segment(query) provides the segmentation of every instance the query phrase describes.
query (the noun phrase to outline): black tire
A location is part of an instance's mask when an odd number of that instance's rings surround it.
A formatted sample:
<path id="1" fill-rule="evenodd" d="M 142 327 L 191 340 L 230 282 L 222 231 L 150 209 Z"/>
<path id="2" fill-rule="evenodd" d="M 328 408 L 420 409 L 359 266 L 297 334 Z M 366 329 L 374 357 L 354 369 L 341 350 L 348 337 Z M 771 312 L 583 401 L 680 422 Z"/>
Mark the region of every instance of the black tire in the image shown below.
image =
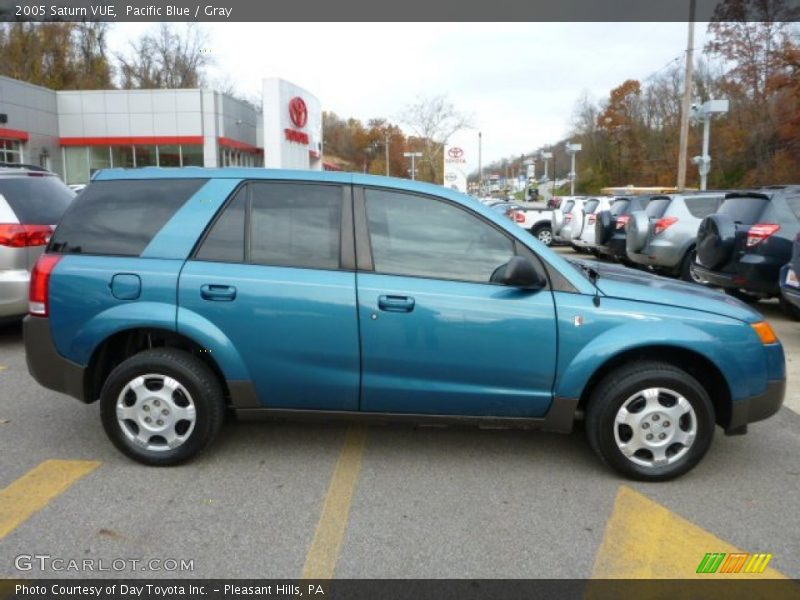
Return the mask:
<path id="1" fill-rule="evenodd" d="M 645 481 L 662 481 L 675 478 L 691 470 L 705 455 L 713 439 L 715 424 L 714 409 L 707 392 L 697 380 L 684 371 L 668 364 L 654 361 L 639 361 L 612 371 L 597 386 L 589 399 L 586 415 L 586 431 L 590 445 L 604 463 L 628 478 Z M 669 423 L 664 416 L 660 423 L 667 426 L 682 428 L 693 423 L 696 430 L 693 440 L 683 448 L 683 454 L 678 456 L 672 463 L 659 465 L 638 465 L 634 460 L 647 462 L 655 456 L 651 453 L 649 460 L 645 454 L 628 458 L 619 447 L 616 440 L 617 430 L 624 431 L 625 425 L 616 422 L 618 412 L 627 401 L 631 407 L 636 402 L 637 392 L 650 388 L 664 388 L 675 392 L 687 400 L 694 412 L 694 418 L 678 423 Z M 655 434 L 658 424 L 653 415 L 652 430 Z M 676 444 L 670 444 L 669 449 L 676 448 Z M 643 419 L 641 424 L 644 432 L 645 423 Z M 661 396 L 656 401 L 661 406 Z M 665 400 L 671 396 L 664 395 Z"/>
<path id="2" fill-rule="evenodd" d="M 731 257 L 735 243 L 736 229 L 734 221 L 729 215 L 716 213 L 708 216 L 703 219 L 698 229 L 697 240 L 697 252 L 698 262 L 709 269 L 715 270 L 725 265 Z"/>
<path id="3" fill-rule="evenodd" d="M 534 227 L 531 231 L 532 235 L 538 239 L 541 242 L 547 246 L 551 246 L 553 242 L 553 235 L 552 230 L 550 226 L 545 224 Z"/>
<path id="4" fill-rule="evenodd" d="M 785 315 L 794 320 L 800 321 L 800 308 L 787 300 L 785 298 L 781 297 L 779 301 L 780 308 Z"/>
<path id="5" fill-rule="evenodd" d="M 597 212 L 595 224 L 595 234 L 596 244 L 599 246 L 603 246 L 612 237 L 614 225 L 614 220 L 609 210 Z"/>
<path id="6" fill-rule="evenodd" d="M 681 279 L 688 282 L 702 285 L 703 281 L 695 277 L 691 268 L 692 264 L 695 262 L 696 256 L 696 250 L 692 247 L 686 254 L 681 264 L 680 270 L 678 274 Z"/>
<path id="7" fill-rule="evenodd" d="M 100 398 L 101 420 L 107 435 L 118 449 L 127 456 L 143 464 L 158 466 L 176 465 L 191 459 L 211 443 L 219 433 L 225 416 L 225 407 L 223 391 L 219 380 L 209 367 L 199 359 L 182 350 L 170 348 L 159 348 L 143 351 L 125 360 L 110 373 L 103 386 Z M 136 443 L 127 436 L 139 431 L 139 426 L 133 421 L 120 422 L 117 417 L 117 404 L 123 389 L 138 377 L 150 374 L 155 374 L 173 379 L 189 393 L 189 404 L 193 404 L 195 409 L 194 425 L 185 440 L 176 447 L 153 450 Z M 157 433 L 150 436 L 150 441 L 159 437 Z M 132 406 L 143 404 L 137 399 Z M 123 426 L 128 429 L 129 435 L 123 431 Z M 175 423 L 176 432 L 180 423 Z M 187 402 L 185 396 L 180 402 Z"/>
<path id="8" fill-rule="evenodd" d="M 728 295 L 748 304 L 753 305 L 757 304 L 761 298 L 760 296 L 739 289 L 731 288 L 725 288 L 724 292 Z"/>

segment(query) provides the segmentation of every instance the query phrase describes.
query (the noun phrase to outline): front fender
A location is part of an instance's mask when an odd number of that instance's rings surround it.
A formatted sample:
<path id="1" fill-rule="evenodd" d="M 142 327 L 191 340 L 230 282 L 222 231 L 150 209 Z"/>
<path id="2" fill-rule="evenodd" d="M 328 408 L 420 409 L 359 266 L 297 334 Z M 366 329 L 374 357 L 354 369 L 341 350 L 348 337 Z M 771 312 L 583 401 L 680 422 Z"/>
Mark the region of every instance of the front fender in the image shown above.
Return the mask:
<path id="1" fill-rule="evenodd" d="M 755 334 L 749 326 L 734 319 L 672 307 L 649 305 L 646 313 L 642 313 L 643 306 L 633 307 L 628 302 L 604 298 L 600 307 L 584 305 L 579 307 L 565 307 L 559 304 L 559 329 L 560 333 L 559 366 L 554 388 L 555 397 L 577 398 L 581 396 L 590 378 L 612 359 L 622 354 L 650 347 L 675 348 L 699 354 L 715 365 L 725 378 L 734 401 L 765 392 L 767 385 L 767 370 L 766 355 Z M 584 325 L 575 326 L 575 316 L 581 316 Z M 668 349 L 663 359 L 669 360 Z"/>

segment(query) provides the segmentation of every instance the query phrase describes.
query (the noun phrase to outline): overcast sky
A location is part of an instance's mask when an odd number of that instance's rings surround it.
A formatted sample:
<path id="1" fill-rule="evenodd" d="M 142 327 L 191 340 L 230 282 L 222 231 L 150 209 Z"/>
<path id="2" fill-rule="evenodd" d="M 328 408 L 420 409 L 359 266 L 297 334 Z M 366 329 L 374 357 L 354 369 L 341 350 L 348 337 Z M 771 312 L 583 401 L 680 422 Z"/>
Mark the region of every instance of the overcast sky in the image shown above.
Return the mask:
<path id="1" fill-rule="evenodd" d="M 477 168 L 477 131 L 483 133 L 483 162 L 519 155 L 567 135 L 575 102 L 586 91 L 596 100 L 607 97 L 610 90 L 629 78 L 644 79 L 676 59 L 682 66 L 687 38 L 687 23 L 510 23 L 466 24 L 374 23 L 345 24 L 337 23 L 209 23 L 201 25 L 209 36 L 209 48 L 215 64 L 210 79 L 226 77 L 246 96 L 260 95 L 261 78 L 278 76 L 296 83 L 319 97 L 324 110 L 365 120 L 376 116 L 396 119 L 404 107 L 418 97 L 445 93 L 458 110 L 473 115 L 476 129 L 458 134 L 454 141 L 465 148 L 470 169 Z M 114 25 L 108 41 L 112 51 L 124 51 L 129 40 L 156 24 L 122 23 Z M 698 24 L 695 29 L 695 47 L 701 50 L 706 38 L 706 25 Z"/>

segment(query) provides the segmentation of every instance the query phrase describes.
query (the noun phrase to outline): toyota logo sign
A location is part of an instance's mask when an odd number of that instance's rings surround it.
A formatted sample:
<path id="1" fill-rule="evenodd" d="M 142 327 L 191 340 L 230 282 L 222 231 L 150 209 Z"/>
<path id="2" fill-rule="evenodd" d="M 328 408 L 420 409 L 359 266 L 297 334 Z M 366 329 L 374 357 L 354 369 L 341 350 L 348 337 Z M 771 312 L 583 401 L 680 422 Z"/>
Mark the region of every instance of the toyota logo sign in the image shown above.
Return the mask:
<path id="1" fill-rule="evenodd" d="M 459 147 L 452 147 L 448 150 L 448 154 L 451 158 L 455 159 L 459 159 L 463 157 L 464 153 L 463 149 Z"/>
<path id="2" fill-rule="evenodd" d="M 303 128 L 307 124 L 308 116 L 308 110 L 306 104 L 302 98 L 298 96 L 291 99 L 289 103 L 289 113 L 291 120 L 296 127 Z"/>

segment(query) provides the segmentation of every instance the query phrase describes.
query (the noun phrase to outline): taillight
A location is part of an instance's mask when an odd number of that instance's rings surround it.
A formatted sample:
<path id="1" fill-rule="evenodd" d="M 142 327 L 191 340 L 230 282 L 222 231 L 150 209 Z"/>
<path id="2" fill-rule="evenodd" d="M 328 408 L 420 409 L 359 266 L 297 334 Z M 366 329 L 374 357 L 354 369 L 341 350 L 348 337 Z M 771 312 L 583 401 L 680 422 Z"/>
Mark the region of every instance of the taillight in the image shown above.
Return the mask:
<path id="1" fill-rule="evenodd" d="M 571 213 L 569 213 L 565 215 L 565 223 L 569 223 L 572 220 L 573 216 Z"/>
<path id="2" fill-rule="evenodd" d="M 596 216 L 595 214 L 591 214 L 589 215 L 588 216 L 588 224 L 595 224 L 596 220 Z"/>
<path id="3" fill-rule="evenodd" d="M 517 223 L 525 223 L 525 216 L 523 212 L 515 210 L 512 210 L 506 215 Z"/>
<path id="4" fill-rule="evenodd" d="M 46 245 L 49 241 L 53 231 L 52 226 L 46 225 L 0 224 L 0 246 L 17 248 Z"/>
<path id="5" fill-rule="evenodd" d="M 678 221 L 678 217 L 663 217 L 656 222 L 654 232 L 655 235 L 658 235 L 667 229 L 672 225 Z"/>
<path id="6" fill-rule="evenodd" d="M 49 254 L 42 254 L 37 261 L 31 273 L 29 293 L 29 314 L 37 316 L 48 316 L 49 312 L 49 285 L 50 277 L 54 268 L 61 258 L 61 255 Z"/>
<path id="7" fill-rule="evenodd" d="M 780 225 L 776 224 L 756 224 L 750 228 L 747 234 L 746 246 L 749 248 L 756 246 L 766 240 L 780 229 Z"/>
<path id="8" fill-rule="evenodd" d="M 623 229 L 626 225 L 630 219 L 630 215 L 621 215 L 616 218 L 616 229 Z"/>

